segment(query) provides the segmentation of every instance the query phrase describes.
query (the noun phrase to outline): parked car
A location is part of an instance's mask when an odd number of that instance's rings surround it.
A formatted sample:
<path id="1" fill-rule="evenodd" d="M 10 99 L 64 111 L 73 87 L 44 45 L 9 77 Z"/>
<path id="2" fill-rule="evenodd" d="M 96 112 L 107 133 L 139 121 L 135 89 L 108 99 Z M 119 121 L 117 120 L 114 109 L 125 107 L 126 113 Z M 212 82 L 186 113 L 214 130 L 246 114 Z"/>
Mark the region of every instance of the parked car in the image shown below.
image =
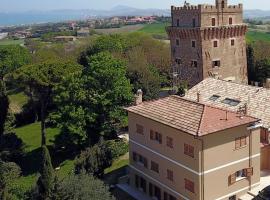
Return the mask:
<path id="1" fill-rule="evenodd" d="M 267 187 L 260 191 L 258 195 L 258 197 L 257 195 L 254 199 L 253 197 L 253 200 L 270 200 L 270 186 L 267 186 Z"/>

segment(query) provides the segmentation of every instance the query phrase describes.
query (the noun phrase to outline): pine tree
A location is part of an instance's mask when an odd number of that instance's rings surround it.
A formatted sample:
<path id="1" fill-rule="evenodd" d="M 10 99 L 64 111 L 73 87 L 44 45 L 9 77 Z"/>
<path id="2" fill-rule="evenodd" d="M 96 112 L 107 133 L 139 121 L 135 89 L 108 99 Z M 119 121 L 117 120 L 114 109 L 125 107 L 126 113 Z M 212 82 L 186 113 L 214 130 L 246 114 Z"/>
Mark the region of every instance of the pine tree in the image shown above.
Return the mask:
<path id="1" fill-rule="evenodd" d="M 54 187 L 54 184 L 55 176 L 53 167 L 51 163 L 51 159 L 50 154 L 46 146 L 44 144 L 42 147 L 42 161 L 40 171 L 40 176 L 37 182 L 38 198 L 39 199 L 44 200 L 49 199 L 49 198 Z"/>

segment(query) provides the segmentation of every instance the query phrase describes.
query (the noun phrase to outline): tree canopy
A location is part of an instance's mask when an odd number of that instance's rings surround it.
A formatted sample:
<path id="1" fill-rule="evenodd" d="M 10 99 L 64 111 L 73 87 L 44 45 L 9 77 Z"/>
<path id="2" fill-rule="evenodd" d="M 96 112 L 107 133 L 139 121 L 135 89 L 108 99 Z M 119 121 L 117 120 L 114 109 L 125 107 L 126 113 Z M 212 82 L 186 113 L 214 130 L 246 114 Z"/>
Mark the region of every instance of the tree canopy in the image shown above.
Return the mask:
<path id="1" fill-rule="evenodd" d="M 91 175 L 83 173 L 77 175 L 71 174 L 58 184 L 59 185 L 57 190 L 54 194 L 54 198 L 52 199 L 67 200 L 75 200 L 73 199 L 80 200 L 115 200 L 115 198 L 110 194 L 109 189 L 103 182 L 97 179 L 96 179 Z"/>
<path id="2" fill-rule="evenodd" d="M 89 144 L 98 141 L 100 134 L 108 137 L 112 134 L 116 134 L 116 132 L 122 124 L 125 117 L 122 107 L 130 104 L 133 100 L 132 87 L 129 81 L 126 77 L 126 64 L 122 61 L 112 56 L 108 53 L 103 52 L 89 57 L 88 62 L 89 67 L 85 68 L 82 73 L 73 74 L 65 79 L 62 84 L 57 87 L 55 101 L 57 105 L 56 119 L 62 128 L 62 132 L 70 134 L 73 139 L 77 138 L 79 142 L 88 139 Z"/>
<path id="3" fill-rule="evenodd" d="M 15 70 L 24 65 L 29 63 L 30 61 L 30 55 L 27 49 L 17 45 L 8 45 L 6 46 L 0 46 L 0 78 L 3 79 L 6 74 L 10 73 Z"/>
<path id="4" fill-rule="evenodd" d="M 47 111 L 48 103 L 52 102 L 53 90 L 63 79 L 66 76 L 81 70 L 81 66 L 77 64 L 73 63 L 65 63 L 57 61 L 47 61 L 49 62 L 38 63 L 40 64 L 27 65 L 20 68 L 16 70 L 13 74 L 13 78 L 18 81 L 24 85 L 27 93 L 31 99 L 36 99 L 40 102 L 41 106 L 41 111 L 40 109 L 41 117 L 41 128 L 42 140 L 41 145 L 46 145 L 45 122 Z"/>

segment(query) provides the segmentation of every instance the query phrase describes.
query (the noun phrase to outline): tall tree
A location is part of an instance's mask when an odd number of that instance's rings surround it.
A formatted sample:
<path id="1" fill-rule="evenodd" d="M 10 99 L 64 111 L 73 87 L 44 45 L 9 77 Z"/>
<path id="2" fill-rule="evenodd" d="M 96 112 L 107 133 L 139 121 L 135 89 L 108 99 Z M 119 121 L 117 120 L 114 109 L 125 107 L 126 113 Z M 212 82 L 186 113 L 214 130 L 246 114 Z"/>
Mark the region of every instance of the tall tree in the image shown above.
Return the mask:
<path id="1" fill-rule="evenodd" d="M 78 143 L 88 141 L 88 146 L 98 141 L 100 135 L 107 137 L 114 137 L 117 131 L 122 125 L 125 118 L 125 113 L 122 108 L 122 107 L 130 104 L 133 99 L 132 88 L 126 76 L 126 70 L 127 66 L 120 60 L 115 58 L 108 53 L 100 53 L 88 58 L 88 67 L 86 67 L 82 73 L 78 73 L 70 76 L 57 88 L 55 101 L 57 105 L 57 120 L 61 127 L 63 133 L 71 135 L 70 137 L 74 138 L 74 134 L 78 141 Z"/>
<path id="2" fill-rule="evenodd" d="M 252 46 L 253 45 L 248 45 L 247 48 L 247 59 L 248 75 L 249 83 L 251 82 L 249 81 L 254 81 L 256 80 L 256 76 L 255 63 L 254 50 Z"/>
<path id="3" fill-rule="evenodd" d="M 81 70 L 81 66 L 77 64 L 71 63 L 65 63 L 57 61 L 47 61 L 49 62 L 38 63 L 40 64 L 30 65 L 24 66 L 20 68 L 13 73 L 13 78 L 21 83 L 23 83 L 27 92 L 31 99 L 36 99 L 41 104 L 40 108 L 41 120 L 41 145 L 45 145 L 46 143 L 45 121 L 47 116 L 47 111 L 48 105 L 52 102 L 53 92 L 54 87 L 58 85 L 64 77 L 70 74 Z"/>
<path id="4" fill-rule="evenodd" d="M 40 176 L 37 182 L 37 193 L 38 199 L 43 200 L 50 199 L 48 198 L 52 195 L 52 191 L 54 187 L 54 183 L 55 177 L 54 170 L 52 166 L 50 154 L 46 146 L 44 144 L 42 147 L 42 162 L 40 168 Z"/>
<path id="5" fill-rule="evenodd" d="M 5 124 L 8 114 L 9 105 L 9 101 L 3 81 L 0 81 L 0 114 L 1 112 L 0 117 L 0 146 L 1 146 L 5 129 Z"/>

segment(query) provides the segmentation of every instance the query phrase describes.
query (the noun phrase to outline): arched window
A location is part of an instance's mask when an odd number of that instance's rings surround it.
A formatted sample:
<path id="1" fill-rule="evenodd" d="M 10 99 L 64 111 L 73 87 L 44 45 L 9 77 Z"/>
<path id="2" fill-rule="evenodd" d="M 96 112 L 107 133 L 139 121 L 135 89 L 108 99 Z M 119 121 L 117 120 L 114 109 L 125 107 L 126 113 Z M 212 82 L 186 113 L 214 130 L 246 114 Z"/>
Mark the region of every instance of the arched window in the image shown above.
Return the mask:
<path id="1" fill-rule="evenodd" d="M 222 1 L 222 8 L 225 8 L 225 1 Z"/>

